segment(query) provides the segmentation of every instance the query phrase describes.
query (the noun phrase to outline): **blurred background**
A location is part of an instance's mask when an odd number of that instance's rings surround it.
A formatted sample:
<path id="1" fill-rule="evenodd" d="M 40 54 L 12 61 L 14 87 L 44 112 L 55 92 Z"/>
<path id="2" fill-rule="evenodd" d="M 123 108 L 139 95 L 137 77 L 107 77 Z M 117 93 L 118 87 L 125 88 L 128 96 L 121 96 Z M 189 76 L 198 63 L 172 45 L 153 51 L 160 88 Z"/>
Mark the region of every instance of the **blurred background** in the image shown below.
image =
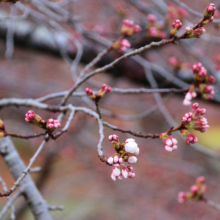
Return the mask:
<path id="1" fill-rule="evenodd" d="M 64 205 L 64 211 L 50 211 L 54 219 L 72 220 L 70 219 L 95 220 L 129 219 L 176 220 L 218 220 L 220 213 L 202 202 L 189 201 L 183 204 L 178 204 L 177 197 L 179 191 L 187 191 L 198 176 L 205 176 L 208 187 L 206 197 L 220 204 L 220 163 L 219 156 L 220 150 L 219 83 L 215 83 L 214 101 L 195 99 L 201 107 L 207 109 L 205 116 L 208 120 L 210 127 L 206 133 L 193 132 L 199 138 L 197 149 L 186 144 L 177 133 L 172 134 L 178 141 L 178 150 L 171 153 L 165 151 L 161 140 L 135 138 L 140 150 L 137 163 L 133 166 L 136 174 L 135 178 L 113 181 L 110 176 L 111 168 L 100 161 L 97 155 L 96 147 L 99 140 L 98 127 L 95 119 L 81 113 L 76 114 L 67 133 L 56 140 L 50 140 L 33 165 L 42 167 L 42 171 L 31 175 L 47 203 L 55 206 Z M 129 0 L 125 1 L 115 0 L 109 1 L 95 0 L 25 1 L 15 3 L 0 3 L 0 98 L 38 98 L 52 93 L 65 91 L 71 88 L 78 74 L 93 57 L 120 36 L 120 29 L 123 19 L 131 19 L 142 27 L 142 31 L 129 39 L 134 49 L 154 41 L 158 41 L 169 36 L 171 22 L 175 19 L 181 19 L 185 27 L 194 25 L 202 18 L 190 12 L 180 5 L 178 1 L 167 1 L 159 0 L 153 1 Z M 177 44 L 171 44 L 148 50 L 140 55 L 147 63 L 142 64 L 131 58 L 122 61 L 109 71 L 96 75 L 83 84 L 78 91 L 82 91 L 87 87 L 98 90 L 103 83 L 115 88 L 151 88 L 152 84 L 148 82 L 146 75 L 149 70 L 153 73 L 159 88 L 186 88 L 192 82 L 193 74 L 191 67 L 195 62 L 201 62 L 207 69 L 209 74 L 215 76 L 219 80 L 220 51 L 219 22 L 206 25 L 206 34 L 200 39 L 183 40 Z M 191 107 L 182 105 L 184 94 L 167 93 L 161 94 L 162 102 L 172 118 L 171 122 L 159 109 L 154 94 L 125 94 L 109 93 L 100 102 L 104 120 L 120 128 L 133 130 L 144 134 L 166 132 L 172 125 L 172 120 L 179 124 L 184 113 L 190 111 Z M 26 135 L 42 132 L 40 128 L 25 123 L 25 114 L 30 108 L 13 106 L 0 109 L 0 116 L 4 121 L 8 132 Z M 11 138 L 26 165 L 44 138 L 40 137 L 29 140 Z M 117 134 L 122 143 L 127 138 L 134 138 L 130 135 L 117 132 L 105 127 L 105 139 L 102 145 L 107 158 L 115 152 L 107 137 L 111 134 Z M 17 220 L 31 220 L 33 217 L 23 197 L 19 197 L 15 203 Z M 203 14 L 210 1 L 204 0 L 186 1 L 181 1 L 197 12 Z M 14 180 L 3 160 L 0 160 L 0 174 L 7 184 L 8 188 L 12 186 Z M 119 51 L 112 51 L 103 58 L 94 69 L 109 63 L 121 55 Z M 71 97 L 69 102 L 76 106 L 95 107 L 94 103 L 79 97 Z M 155 25 L 158 34 L 152 36 L 149 30 L 151 24 L 146 17 L 153 13 L 157 18 Z M 44 118 L 55 118 L 59 115 L 37 109 L 31 109 Z M 75 73 L 71 68 L 71 61 L 80 57 Z M 56 105 L 60 103 L 61 97 L 46 101 L 46 103 Z M 177 68 L 169 60 L 173 55 L 180 64 Z M 0 211 L 7 201 L 7 198 L 0 198 Z M 10 209 L 2 219 L 10 219 Z M 220 10 L 220 1 L 212 1 Z M 144 70 L 148 64 L 152 64 L 150 69 Z M 220 18 L 216 12 L 216 22 Z M 55 4 L 59 9 L 52 8 Z M 78 55 L 82 51 L 82 58 Z"/>

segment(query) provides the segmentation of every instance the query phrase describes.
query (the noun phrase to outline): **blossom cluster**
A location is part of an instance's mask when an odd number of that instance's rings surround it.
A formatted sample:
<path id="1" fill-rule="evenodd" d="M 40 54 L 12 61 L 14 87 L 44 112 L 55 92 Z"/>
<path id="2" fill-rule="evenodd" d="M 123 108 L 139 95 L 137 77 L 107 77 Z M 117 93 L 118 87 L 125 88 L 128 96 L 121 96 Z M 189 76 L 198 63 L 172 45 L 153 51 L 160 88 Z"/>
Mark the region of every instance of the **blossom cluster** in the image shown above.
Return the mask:
<path id="1" fill-rule="evenodd" d="M 176 20 L 172 23 L 172 27 L 170 33 L 170 38 L 174 37 L 177 33 L 177 32 L 182 26 L 182 24 L 180 20 Z"/>
<path id="2" fill-rule="evenodd" d="M 187 130 L 192 129 L 197 130 L 201 132 L 205 132 L 209 127 L 207 120 L 203 115 L 205 114 L 206 110 L 207 109 L 200 109 L 198 103 L 194 103 L 192 106 L 192 111 L 184 114 L 184 115 L 182 118 L 181 130 L 180 131 L 182 135 L 186 137 L 186 143 L 189 144 L 193 144 L 198 142 L 198 138 L 194 135 L 188 132 L 190 131 Z"/>
<path id="3" fill-rule="evenodd" d="M 164 147 L 166 151 L 171 152 L 172 152 L 172 151 L 177 149 L 177 140 L 173 137 L 169 135 L 166 133 L 161 133 L 159 137 L 164 143 Z"/>
<path id="4" fill-rule="evenodd" d="M 51 118 L 52 119 L 48 119 L 47 124 L 39 115 L 35 114 L 36 113 L 32 110 L 30 110 L 26 113 L 25 117 L 25 121 L 28 123 L 33 124 L 39 127 L 47 130 L 51 132 L 52 131 L 54 131 L 57 127 L 58 129 L 61 125 L 58 120 L 55 120 Z"/>
<path id="5" fill-rule="evenodd" d="M 46 126 L 48 130 L 53 131 L 57 128 L 59 128 L 61 125 L 59 121 L 57 120 L 55 120 L 51 118 L 52 119 L 48 119 Z"/>
<path id="6" fill-rule="evenodd" d="M 149 14 L 147 17 L 148 25 L 146 26 L 147 34 L 147 35 L 151 37 L 155 37 L 162 38 L 160 39 L 166 38 L 166 32 L 164 30 L 164 25 L 162 24 L 157 21 L 157 17 L 154 15 L 153 14 Z"/>
<path id="7" fill-rule="evenodd" d="M 132 36 L 137 33 L 141 31 L 142 30 L 140 26 L 135 24 L 134 23 L 132 20 L 125 19 L 122 24 L 121 29 L 122 38 L 114 42 L 113 41 L 112 47 L 113 49 L 117 49 L 123 52 L 127 50 L 127 48 L 131 47 L 131 46 L 130 42 L 126 39 L 123 37 L 128 36 Z"/>
<path id="8" fill-rule="evenodd" d="M 101 88 L 96 95 L 92 92 L 94 91 L 88 88 L 85 89 L 85 91 L 89 97 L 90 99 L 95 100 L 97 101 L 101 98 L 107 93 L 111 91 L 111 87 L 109 87 L 105 84 L 103 84 Z"/>
<path id="9" fill-rule="evenodd" d="M 179 203 L 183 203 L 189 199 L 194 199 L 196 201 L 202 200 L 203 199 L 203 195 L 207 189 L 207 186 L 205 184 L 205 177 L 201 176 L 196 179 L 196 183 L 195 184 L 191 186 L 190 191 L 191 192 L 179 192 L 178 195 L 178 201 Z"/>
<path id="10" fill-rule="evenodd" d="M 194 98 L 197 96 L 196 89 L 197 88 L 199 93 L 200 93 L 202 98 L 208 100 L 206 99 L 211 100 L 213 97 L 214 93 L 214 89 L 212 85 L 208 85 L 205 83 L 214 83 L 215 79 L 213 76 L 208 76 L 207 71 L 202 65 L 201 63 L 195 63 L 192 68 L 192 69 L 194 73 L 194 84 L 190 86 L 189 90 L 186 94 L 183 103 L 185 105 L 190 105 L 191 103 L 192 98 Z"/>
<path id="11" fill-rule="evenodd" d="M 118 40 L 120 41 L 116 41 L 112 44 L 112 48 L 115 49 L 117 49 L 123 52 L 127 50 L 127 48 L 131 47 L 131 46 L 130 42 L 126 39 L 122 38 L 124 39 Z"/>
<path id="12" fill-rule="evenodd" d="M 111 178 L 115 181 L 116 181 L 116 179 L 122 180 L 124 178 L 133 178 L 135 177 L 135 173 L 133 171 L 133 167 L 129 164 L 135 164 L 137 161 L 137 157 L 136 157 L 139 153 L 139 149 L 137 144 L 134 139 L 130 138 L 131 139 L 126 139 L 125 143 L 121 143 L 120 144 L 118 135 L 112 134 L 114 135 L 110 135 L 108 139 L 109 139 L 117 152 L 112 156 L 107 159 L 107 162 L 113 166 L 111 174 Z M 126 162 L 130 165 L 125 165 L 124 162 Z"/>
<path id="13" fill-rule="evenodd" d="M 216 9 L 215 5 L 212 3 L 210 3 L 206 9 L 204 14 L 204 18 L 202 19 L 201 19 L 199 27 L 195 28 L 197 29 L 193 29 L 190 27 L 186 27 L 186 38 L 200 38 L 205 32 L 205 30 L 203 26 L 208 24 L 209 23 L 213 21 L 214 17 L 214 16 Z"/>
<path id="14" fill-rule="evenodd" d="M 134 23 L 132 20 L 125 19 L 125 21 L 124 19 L 122 25 L 121 30 L 121 34 L 129 36 L 133 36 L 136 33 L 140 32 L 142 30 L 140 26 L 135 24 Z"/>

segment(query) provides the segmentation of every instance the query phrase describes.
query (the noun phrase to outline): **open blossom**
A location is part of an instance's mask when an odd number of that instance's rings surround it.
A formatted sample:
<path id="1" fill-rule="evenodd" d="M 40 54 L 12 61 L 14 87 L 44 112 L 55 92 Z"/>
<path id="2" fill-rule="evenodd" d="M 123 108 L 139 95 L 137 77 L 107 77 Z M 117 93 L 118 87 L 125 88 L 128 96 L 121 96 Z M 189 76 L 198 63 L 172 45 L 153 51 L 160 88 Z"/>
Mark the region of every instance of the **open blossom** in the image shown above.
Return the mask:
<path id="1" fill-rule="evenodd" d="M 135 25 L 133 21 L 131 20 L 126 20 L 128 19 L 124 20 L 123 19 L 123 23 L 121 29 L 121 33 L 126 35 L 131 36 L 141 31 L 141 27 L 139 25 Z"/>
<path id="2" fill-rule="evenodd" d="M 168 138 L 165 137 L 163 141 L 164 141 L 164 146 L 166 151 L 171 152 L 172 152 L 172 151 L 177 149 L 177 140 L 171 136 L 168 136 Z"/>
<path id="3" fill-rule="evenodd" d="M 114 42 L 112 46 L 113 49 L 118 49 L 122 51 L 123 52 L 127 50 L 127 47 L 128 49 L 131 45 L 130 42 L 126 39 L 122 39 L 122 40 Z"/>

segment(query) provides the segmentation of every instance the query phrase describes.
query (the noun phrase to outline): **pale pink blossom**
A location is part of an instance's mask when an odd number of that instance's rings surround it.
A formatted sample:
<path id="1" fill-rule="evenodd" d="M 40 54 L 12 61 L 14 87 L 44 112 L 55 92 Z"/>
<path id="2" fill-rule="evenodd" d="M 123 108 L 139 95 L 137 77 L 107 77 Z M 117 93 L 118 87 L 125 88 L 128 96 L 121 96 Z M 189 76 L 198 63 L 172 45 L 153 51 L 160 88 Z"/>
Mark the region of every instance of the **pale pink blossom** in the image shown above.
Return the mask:
<path id="1" fill-rule="evenodd" d="M 109 164 L 113 164 L 114 159 L 112 158 L 114 157 L 109 157 L 107 160 L 107 161 Z"/>
<path id="2" fill-rule="evenodd" d="M 177 149 L 177 140 L 171 136 L 168 137 L 170 138 L 166 138 L 165 136 L 164 141 L 164 146 L 166 151 L 171 152 L 172 152 L 172 151 Z"/>
<path id="3" fill-rule="evenodd" d="M 137 162 L 137 158 L 134 156 L 132 156 L 128 158 L 128 163 L 133 164 L 135 164 Z"/>
<path id="4" fill-rule="evenodd" d="M 129 142 L 125 144 L 125 151 L 132 154 L 137 152 L 138 146 L 136 142 Z"/>

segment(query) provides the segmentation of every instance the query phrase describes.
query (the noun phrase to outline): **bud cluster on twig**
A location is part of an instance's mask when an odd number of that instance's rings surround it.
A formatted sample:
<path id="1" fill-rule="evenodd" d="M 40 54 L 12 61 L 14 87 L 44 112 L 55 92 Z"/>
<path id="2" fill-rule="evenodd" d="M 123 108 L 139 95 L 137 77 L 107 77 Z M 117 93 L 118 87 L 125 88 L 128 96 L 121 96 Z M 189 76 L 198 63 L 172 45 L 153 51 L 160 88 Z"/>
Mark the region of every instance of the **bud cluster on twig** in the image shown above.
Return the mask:
<path id="1" fill-rule="evenodd" d="M 111 174 L 111 178 L 115 181 L 117 179 L 121 180 L 124 178 L 133 178 L 135 177 L 135 173 L 133 171 L 133 167 L 130 165 L 125 165 L 124 162 L 126 162 L 129 164 L 135 164 L 137 161 L 137 157 L 136 157 L 139 153 L 139 149 L 137 144 L 134 139 L 130 138 L 131 139 L 126 139 L 125 143 L 121 143 L 120 144 L 118 135 L 112 134 L 114 135 L 110 135 L 108 139 L 112 144 L 116 151 L 116 153 L 112 156 L 107 159 L 107 161 L 110 165 L 114 165 L 113 166 Z"/>

